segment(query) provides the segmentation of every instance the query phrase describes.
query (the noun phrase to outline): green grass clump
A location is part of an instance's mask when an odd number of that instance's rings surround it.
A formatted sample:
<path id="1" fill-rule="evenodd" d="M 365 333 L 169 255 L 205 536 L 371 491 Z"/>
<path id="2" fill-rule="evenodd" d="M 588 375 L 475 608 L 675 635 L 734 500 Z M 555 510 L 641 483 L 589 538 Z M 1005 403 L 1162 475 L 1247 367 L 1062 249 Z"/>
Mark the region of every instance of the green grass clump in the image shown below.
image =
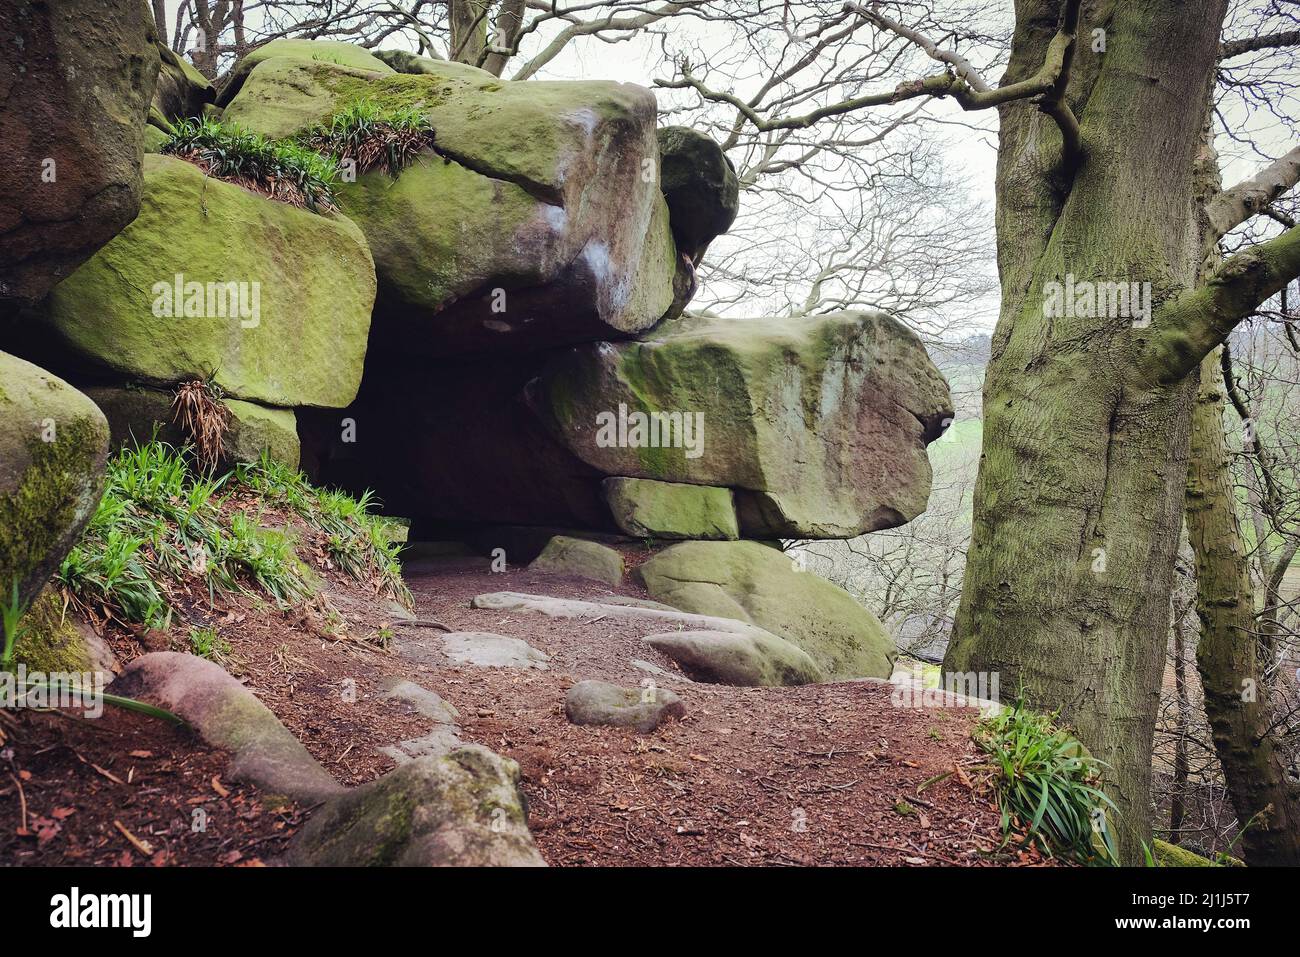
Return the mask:
<path id="1" fill-rule="evenodd" d="M 1008 840 L 1017 826 L 1046 853 L 1063 855 L 1083 863 L 1115 864 L 1118 860 L 1107 813 L 1116 808 L 1100 788 L 1102 763 L 1091 757 L 1069 732 L 1056 726 L 1053 717 L 1028 710 L 1020 698 L 1013 705 L 981 721 L 973 735 L 979 746 L 993 758 L 994 783 L 1000 808 L 1003 837 Z"/>
<path id="2" fill-rule="evenodd" d="M 352 159 L 359 173 L 380 168 L 395 176 L 422 150 L 431 146 L 434 138 L 434 128 L 419 110 L 411 106 L 381 107 L 372 100 L 362 99 L 349 104 L 331 117 L 328 123 L 318 125 L 300 135 L 299 140 L 306 147 L 341 160 Z"/>
<path id="3" fill-rule="evenodd" d="M 403 543 L 391 539 L 388 519 L 373 512 L 376 502 L 372 492 L 366 491 L 358 499 L 344 492 L 313 487 L 301 472 L 285 466 L 264 453 L 258 463 L 237 465 L 234 474 L 236 480 L 260 493 L 266 501 L 286 507 L 328 535 L 326 549 L 332 561 L 356 580 L 373 583 L 376 592 L 411 607 L 413 599 L 402 577 L 398 557 Z"/>
<path id="4" fill-rule="evenodd" d="M 229 658 L 231 651 L 230 645 L 211 627 L 195 627 L 190 629 L 189 638 L 192 653 L 200 657 L 220 663 Z"/>
<path id="5" fill-rule="evenodd" d="M 268 597 L 281 609 L 310 598 L 315 590 L 288 534 L 261 525 L 261 512 L 269 507 L 286 507 L 339 543 L 351 560 L 339 565 L 359 580 L 409 605 L 412 598 L 401 579 L 397 545 L 390 545 L 382 534 L 384 519 L 369 512 L 373 499 L 354 500 L 344 494 L 314 489 L 302 474 L 271 461 L 265 454 L 260 463 L 240 466 L 223 476 L 211 477 L 188 468 L 187 453 L 157 440 L 119 452 L 109 460 L 105 493 L 82 538 L 63 561 L 57 580 L 82 607 L 107 608 L 122 621 L 166 629 L 174 613 L 167 595 L 167 583 L 198 578 L 206 585 L 211 603 L 219 592 Z M 232 495 L 251 492 L 257 501 L 257 512 L 223 508 Z"/>
<path id="6" fill-rule="evenodd" d="M 317 212 L 328 212 L 336 209 L 335 190 L 340 171 L 335 160 L 314 150 L 290 141 L 272 141 L 259 134 L 207 118 L 181 120 L 163 144 L 162 152 L 193 161 L 213 177 L 257 189 L 274 199 Z"/>

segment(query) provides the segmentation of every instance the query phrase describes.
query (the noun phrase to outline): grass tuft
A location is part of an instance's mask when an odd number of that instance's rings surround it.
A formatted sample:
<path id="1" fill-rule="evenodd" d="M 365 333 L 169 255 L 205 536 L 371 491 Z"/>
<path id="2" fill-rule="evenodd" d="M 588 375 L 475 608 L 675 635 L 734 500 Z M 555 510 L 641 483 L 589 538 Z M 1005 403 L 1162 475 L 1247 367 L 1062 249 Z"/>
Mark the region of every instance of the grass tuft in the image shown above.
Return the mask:
<path id="1" fill-rule="evenodd" d="M 359 173 L 381 168 L 394 177 L 421 151 L 432 146 L 435 134 L 432 125 L 419 110 L 409 106 L 384 109 L 371 100 L 361 99 L 354 102 L 332 116 L 328 123 L 318 125 L 300 135 L 299 141 L 306 147 L 341 161 L 351 159 Z"/>
<path id="2" fill-rule="evenodd" d="M 1019 829 L 1025 833 L 1024 843 L 1035 842 L 1047 855 L 1060 854 L 1082 863 L 1111 865 L 1118 861 L 1108 815 L 1116 807 L 1100 789 L 1102 762 L 1092 758 L 1067 730 L 1055 726 L 1054 717 L 1029 710 L 1021 697 L 1011 706 L 981 721 L 973 734 L 978 745 L 994 759 L 991 768 L 1001 814 L 1001 826 L 1006 841 Z"/>
<path id="3" fill-rule="evenodd" d="M 191 440 L 197 467 L 208 473 L 215 471 L 222 457 L 222 445 L 230 420 L 230 411 L 223 403 L 223 391 L 211 381 L 195 380 L 183 383 L 177 388 L 172 405 L 172 419 Z"/>
<path id="4" fill-rule="evenodd" d="M 263 136 L 234 125 L 226 125 L 208 118 L 181 120 L 162 146 L 161 151 L 193 162 L 213 177 L 240 185 L 285 203 L 320 213 L 334 211 L 336 207 L 334 191 L 339 175 L 337 163 L 331 158 L 293 142 L 268 140 Z"/>
<path id="5" fill-rule="evenodd" d="M 280 507 L 294 512 L 312 526 L 323 531 L 350 559 L 338 565 L 361 581 L 409 606 L 412 599 L 401 577 L 397 546 L 383 536 L 384 519 L 370 513 L 371 497 L 356 501 L 342 493 L 314 489 L 302 474 L 263 457 L 259 463 L 239 466 L 226 476 L 196 475 L 187 467 L 187 452 L 157 440 L 121 451 L 109 460 L 105 493 L 80 542 L 67 554 L 57 578 L 81 610 L 104 610 L 124 623 L 165 629 L 175 613 L 168 589 L 197 577 L 208 591 L 210 604 L 220 592 L 268 597 L 281 609 L 310 599 L 315 591 L 288 535 L 262 526 L 262 510 Z M 238 492 L 242 504 L 237 509 L 229 501 Z"/>

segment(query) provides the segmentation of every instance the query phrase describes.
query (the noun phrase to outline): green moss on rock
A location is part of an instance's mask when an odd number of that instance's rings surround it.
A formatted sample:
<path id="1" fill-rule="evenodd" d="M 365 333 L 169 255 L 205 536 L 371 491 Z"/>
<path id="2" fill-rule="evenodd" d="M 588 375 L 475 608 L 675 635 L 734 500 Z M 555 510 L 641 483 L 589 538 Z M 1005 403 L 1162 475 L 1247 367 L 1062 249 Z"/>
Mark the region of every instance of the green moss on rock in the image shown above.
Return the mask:
<path id="1" fill-rule="evenodd" d="M 93 513 L 102 490 L 102 476 L 108 448 L 108 426 L 102 414 L 89 399 L 63 381 L 22 360 L 0 352 L 0 379 L 6 386 L 0 405 L 0 584 L 6 594 L 17 579 L 21 603 L 29 603 L 62 560 Z"/>
<path id="2" fill-rule="evenodd" d="M 616 524 L 625 533 L 639 537 L 706 540 L 723 539 L 735 540 L 739 537 L 732 490 L 724 488 L 621 477 L 612 477 L 602 482 L 602 489 Z"/>
<path id="3" fill-rule="evenodd" d="M 737 619 L 755 625 L 785 639 L 808 654 L 829 678 L 890 677 L 898 650 L 875 616 L 844 590 L 810 572 L 799 570 L 788 556 L 755 541 L 732 542 L 687 542 L 669 547 L 635 570 L 652 599 L 691 613 Z"/>
<path id="4" fill-rule="evenodd" d="M 48 299 L 47 321 L 75 353 L 134 379 L 163 385 L 206 376 L 215 370 L 215 381 L 232 397 L 281 406 L 345 407 L 355 396 L 360 380 L 375 292 L 374 266 L 361 231 L 346 218 L 320 216 L 207 177 L 194 165 L 169 156 L 145 156 L 145 194 L 139 218 L 57 288 Z M 174 293 L 177 276 L 202 290 L 196 299 L 185 286 L 179 299 Z"/>
<path id="5" fill-rule="evenodd" d="M 42 591 L 19 623 L 20 637 L 15 646 L 14 666 L 25 665 L 28 671 L 79 673 L 94 670 L 96 664 L 84 643 L 80 630 L 66 614 L 57 593 L 50 587 Z"/>

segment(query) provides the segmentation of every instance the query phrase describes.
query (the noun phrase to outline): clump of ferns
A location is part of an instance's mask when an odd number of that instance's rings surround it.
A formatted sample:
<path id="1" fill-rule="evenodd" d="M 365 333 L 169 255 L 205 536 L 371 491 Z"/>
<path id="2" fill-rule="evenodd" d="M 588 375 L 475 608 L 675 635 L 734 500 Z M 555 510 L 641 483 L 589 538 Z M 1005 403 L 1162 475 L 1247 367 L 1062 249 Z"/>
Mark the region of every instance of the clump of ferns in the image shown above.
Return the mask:
<path id="1" fill-rule="evenodd" d="M 327 123 L 317 125 L 300 136 L 301 145 L 335 158 L 340 162 L 351 160 L 359 174 L 380 168 L 394 177 L 422 151 L 433 146 L 435 132 L 427 118 L 414 107 L 383 108 L 371 100 L 363 99 L 354 102 L 333 115 Z"/>
<path id="2" fill-rule="evenodd" d="M 224 403 L 224 392 L 210 378 L 206 380 L 198 379 L 183 383 L 176 389 L 171 408 L 173 422 L 179 426 L 189 441 L 195 464 L 201 472 L 210 474 L 215 471 L 223 456 L 223 441 L 229 427 L 230 411 Z"/>

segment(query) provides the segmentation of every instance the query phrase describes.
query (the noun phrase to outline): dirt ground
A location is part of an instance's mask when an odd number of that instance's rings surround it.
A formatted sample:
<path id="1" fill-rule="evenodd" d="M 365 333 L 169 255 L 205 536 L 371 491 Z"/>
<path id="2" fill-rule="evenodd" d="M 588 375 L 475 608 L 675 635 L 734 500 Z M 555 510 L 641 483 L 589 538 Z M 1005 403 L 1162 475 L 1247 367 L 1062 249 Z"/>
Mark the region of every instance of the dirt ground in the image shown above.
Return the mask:
<path id="1" fill-rule="evenodd" d="M 915 710 L 893 707 L 889 685 L 863 681 L 780 689 L 749 689 L 692 683 L 642 640 L 647 626 L 613 618 L 587 620 L 473 609 L 468 604 L 477 593 L 509 590 L 599 601 L 613 596 L 646 597 L 630 584 L 616 591 L 588 580 L 542 576 L 520 568 L 493 574 L 484 558 L 413 561 L 406 570 L 420 620 L 436 619 L 454 630 L 493 632 L 523 639 L 551 657 L 547 671 L 458 666 L 441 656 L 440 630 L 406 625 L 390 606 L 335 570 L 320 568 L 327 585 L 312 610 L 285 614 L 244 598 L 191 605 L 231 646 L 223 664 L 267 704 L 332 774 L 348 785 L 371 780 L 395 765 L 378 749 L 425 734 L 431 725 L 408 704 L 384 694 L 396 681 L 411 680 L 439 694 L 459 711 L 460 739 L 482 744 L 520 762 L 534 839 L 552 865 L 1034 865 L 1046 863 L 1037 852 L 1001 848 L 997 813 L 968 733 L 976 712 L 960 708 Z M 271 863 L 309 809 L 264 807 L 254 788 L 222 780 L 226 758 L 181 731 L 120 711 L 95 722 L 28 712 L 6 723 L 6 761 L 0 763 L 0 859 L 6 863 L 223 864 Z M 566 689 L 587 677 L 634 685 L 650 680 L 683 696 L 688 716 L 646 736 L 629 730 L 571 725 L 562 710 Z M 172 642 L 168 636 L 134 634 L 107 624 L 109 642 L 123 661 Z M 191 829 L 194 807 L 209 811 L 206 831 Z"/>

